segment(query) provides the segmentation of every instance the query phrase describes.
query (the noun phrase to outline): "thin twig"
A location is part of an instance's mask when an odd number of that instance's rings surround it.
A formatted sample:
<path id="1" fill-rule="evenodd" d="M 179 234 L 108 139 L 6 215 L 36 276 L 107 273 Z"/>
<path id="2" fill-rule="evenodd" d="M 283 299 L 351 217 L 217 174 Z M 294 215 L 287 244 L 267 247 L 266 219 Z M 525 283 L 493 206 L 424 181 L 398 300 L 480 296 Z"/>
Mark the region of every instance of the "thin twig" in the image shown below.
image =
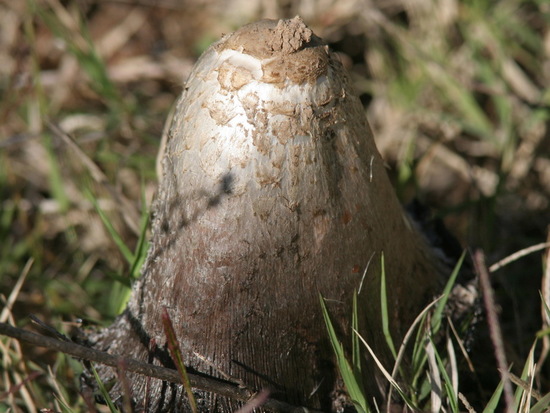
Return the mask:
<path id="1" fill-rule="evenodd" d="M 125 364 L 124 360 L 120 360 L 117 367 L 117 375 L 118 379 L 121 384 L 123 400 L 124 412 L 132 412 L 131 404 L 132 396 L 131 387 L 128 379 L 126 374 L 127 368 Z"/>
<path id="2" fill-rule="evenodd" d="M 489 272 L 493 273 L 512 262 L 532 253 L 550 247 L 550 242 L 543 242 L 545 243 L 540 243 L 523 249 L 516 252 L 506 257 L 494 264 L 489 267 Z"/>
<path id="3" fill-rule="evenodd" d="M 41 335 L 22 329 L 14 327 L 6 323 L 0 323 L 0 335 L 5 335 L 36 346 L 44 347 L 70 355 L 77 358 L 96 362 L 116 368 L 123 362 L 127 371 L 153 377 L 168 382 L 181 384 L 181 378 L 176 370 L 153 365 L 129 358 L 113 355 L 74 343 L 62 341 L 51 337 Z M 215 393 L 227 397 L 246 402 L 250 400 L 254 394 L 248 389 L 224 382 L 212 377 L 208 377 L 187 373 L 192 387 L 205 391 Z M 303 407 L 296 407 L 275 399 L 268 399 L 262 407 L 276 413 L 296 413 L 305 411 Z M 307 411 L 316 411 L 311 409 Z"/>
<path id="4" fill-rule="evenodd" d="M 472 361 L 465 347 L 462 339 L 458 333 L 451 318 L 447 316 L 447 321 L 456 340 L 460 348 L 462 354 L 468 365 L 469 370 L 473 373 L 475 373 L 475 369 Z"/>
<path id="5" fill-rule="evenodd" d="M 260 407 L 266 403 L 269 398 L 270 391 L 265 389 L 260 392 L 235 413 L 252 413 L 256 409 Z"/>
<path id="6" fill-rule="evenodd" d="M 474 256 L 474 262 L 476 270 L 480 280 L 480 284 L 483 295 L 485 307 L 487 314 L 487 321 L 490 335 L 494 348 L 497 364 L 504 386 L 504 395 L 506 406 L 506 412 L 512 412 L 514 403 L 513 393 L 509 375 L 507 374 L 508 368 L 502 335 L 500 326 L 495 306 L 495 302 L 492 287 L 491 287 L 489 274 L 486 266 L 483 251 L 477 250 Z"/>
<path id="7" fill-rule="evenodd" d="M 541 393 L 534 389 L 532 383 L 530 383 L 524 380 L 510 372 L 509 373 L 506 369 L 505 373 L 509 376 L 511 382 L 512 382 L 523 389 L 526 394 L 530 393 L 530 397 L 534 398 L 535 400 L 539 401 L 544 397 Z"/>
<path id="8" fill-rule="evenodd" d="M 25 265 L 22 271 L 5 304 L 4 303 L 4 308 L 0 314 L 0 322 L 5 322 L 8 318 L 11 311 L 12 307 L 15 302 L 20 291 L 33 264 L 34 260 L 33 258 L 30 258 Z"/>
<path id="9" fill-rule="evenodd" d="M 463 404 L 466 408 L 469 413 L 476 413 L 475 409 L 473 408 L 465 396 L 460 392 L 458 394 L 459 399 L 461 400 Z"/>

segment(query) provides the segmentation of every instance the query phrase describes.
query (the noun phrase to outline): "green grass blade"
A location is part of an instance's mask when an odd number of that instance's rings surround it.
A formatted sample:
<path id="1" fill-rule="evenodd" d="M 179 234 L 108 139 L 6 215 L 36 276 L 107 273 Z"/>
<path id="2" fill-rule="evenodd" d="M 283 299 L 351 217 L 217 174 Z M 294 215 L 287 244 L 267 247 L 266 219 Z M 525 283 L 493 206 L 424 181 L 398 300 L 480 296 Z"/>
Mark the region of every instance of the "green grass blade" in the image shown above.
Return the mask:
<path id="1" fill-rule="evenodd" d="M 74 55 L 78 63 L 87 74 L 91 81 L 91 85 L 107 104 L 111 110 L 114 119 L 119 118 L 124 109 L 124 104 L 116 87 L 109 77 L 107 66 L 97 51 L 86 24 L 86 20 L 79 16 L 71 20 L 70 26 L 66 26 L 67 21 L 64 21 L 58 17 L 57 13 L 61 12 L 66 13 L 61 4 L 57 5 L 53 9 L 50 7 L 44 7 L 38 2 L 31 2 L 36 6 L 32 8 L 36 14 L 52 32 L 65 41 L 69 51 Z"/>
<path id="2" fill-rule="evenodd" d="M 521 376 L 521 380 L 528 382 L 528 377 L 529 379 L 530 372 L 534 371 L 534 351 L 536 347 L 537 342 L 536 339 L 531 348 L 523 368 Z M 515 402 L 514 411 L 519 411 L 518 409 L 520 405 L 522 396 L 525 391 L 521 386 L 518 386 L 515 392 L 514 396 Z"/>
<path id="3" fill-rule="evenodd" d="M 498 385 L 482 413 L 494 413 L 497 408 L 503 392 L 504 384 L 503 380 L 501 380 Z"/>
<path id="4" fill-rule="evenodd" d="M 90 363 L 90 366 L 93 374 L 96 381 L 101 394 L 103 397 L 111 413 L 119 413 L 119 410 L 117 409 L 112 401 L 110 396 L 96 370 L 92 363 Z"/>
<path id="5" fill-rule="evenodd" d="M 420 319 L 418 328 L 413 346 L 412 359 L 411 363 L 413 374 L 413 381 L 412 379 L 413 386 L 415 386 L 421 375 L 425 364 L 427 360 L 426 354 L 424 350 L 424 342 L 426 335 L 426 328 L 427 312 Z"/>
<path id="6" fill-rule="evenodd" d="M 394 365 L 392 372 L 392 378 L 396 377 L 398 370 L 401 375 L 402 380 L 407 382 L 411 382 L 410 378 L 404 375 L 403 370 L 401 367 L 401 363 L 405 355 L 405 352 L 410 341 L 413 336 L 414 332 L 417 327 L 421 330 L 427 314 L 434 305 L 439 301 L 440 297 L 438 297 L 425 307 L 419 315 L 415 319 L 407 331 L 403 339 L 398 352 L 397 358 Z M 391 401 L 392 388 L 390 387 L 387 399 L 389 401 Z M 416 406 L 415 400 L 415 396 L 414 392 L 411 396 L 412 404 Z M 390 408 L 388 404 L 388 409 Z"/>
<path id="7" fill-rule="evenodd" d="M 440 330 L 442 323 L 444 310 L 449 298 L 450 292 L 455 284 L 458 275 L 466 255 L 466 251 L 464 251 L 457 262 L 444 288 L 441 296 L 434 309 L 431 319 L 431 334 L 435 334 Z M 425 349 L 424 343 L 426 332 L 423 327 L 425 322 L 421 322 L 413 349 L 412 362 L 413 379 L 412 380 L 412 387 L 416 388 L 418 382 L 423 376 L 424 367 L 427 361 L 427 355 Z"/>
<path id="8" fill-rule="evenodd" d="M 431 339 L 430 340 L 432 343 L 437 364 L 440 373 L 444 383 L 445 391 L 446 398 L 448 402 L 452 412 L 459 413 L 458 395 L 455 391 L 452 380 L 449 375 L 446 368 L 445 363 L 442 359 L 436 347 Z"/>
<path id="9" fill-rule="evenodd" d="M 117 292 L 113 289 L 114 297 L 113 303 L 118 303 L 115 309 L 115 314 L 120 314 L 125 308 L 130 298 L 132 290 L 131 288 L 132 282 L 138 279 L 141 274 L 141 270 L 146 258 L 149 245 L 147 241 L 147 230 L 149 222 L 149 213 L 145 207 L 146 203 L 144 194 L 142 191 L 142 205 L 144 206 L 142 210 L 139 237 L 128 273 L 129 277 L 114 275 L 112 277 L 120 282 L 125 288 Z"/>
<path id="10" fill-rule="evenodd" d="M 56 399 L 63 411 L 63 412 L 70 413 L 74 413 L 74 412 L 67 404 L 67 403 L 56 394 L 53 394 L 54 398 Z"/>
<path id="11" fill-rule="evenodd" d="M 354 373 L 353 369 L 345 356 L 344 348 L 339 340 L 327 310 L 324 300 L 320 294 L 320 301 L 323 315 L 331 344 L 335 353 L 339 370 L 347 390 L 358 412 L 368 413 L 370 412 L 363 389 L 358 378 Z"/>
<path id="12" fill-rule="evenodd" d="M 536 404 L 531 407 L 530 412 L 531 413 L 539 413 L 548 412 L 548 410 L 550 406 L 550 393 L 548 393 L 542 397 Z"/>
<path id="13" fill-rule="evenodd" d="M 482 413 L 494 413 L 497 408 L 503 393 L 504 385 L 504 380 L 501 379 L 498 385 Z"/>
<path id="14" fill-rule="evenodd" d="M 59 161 L 53 149 L 54 145 L 53 138 L 50 134 L 44 134 L 44 145 L 48 157 L 49 173 L 49 181 L 52 194 L 57 202 L 61 211 L 64 213 L 68 210 L 70 202 L 67 194 L 66 193 L 65 187 Z"/>
<path id="15" fill-rule="evenodd" d="M 129 274 L 132 279 L 135 280 L 140 276 L 141 272 L 141 268 L 146 258 L 147 253 L 148 249 L 147 234 L 147 230 L 149 223 L 149 213 L 146 207 L 146 202 L 144 190 L 144 186 L 142 184 L 142 205 L 143 205 L 141 218 L 139 239 L 138 240 L 130 267 Z"/>
<path id="16" fill-rule="evenodd" d="M 434 412 L 439 412 L 442 406 L 442 402 L 444 395 L 440 369 L 436 360 L 436 351 L 435 346 L 431 340 L 427 337 L 425 345 L 425 351 L 427 358 L 430 388 L 430 392 L 431 410 Z"/>
<path id="17" fill-rule="evenodd" d="M 355 374 L 357 377 L 361 377 L 361 363 L 359 339 L 356 334 L 352 334 L 352 363 Z M 357 291 L 354 291 L 353 300 L 352 326 L 352 330 L 358 330 L 358 319 L 357 296 Z"/>
<path id="18" fill-rule="evenodd" d="M 198 410 L 196 402 L 187 373 L 183 358 L 177 339 L 172 323 L 166 308 L 164 308 L 162 314 L 162 321 L 167 340 L 168 347 L 173 361 L 180 375 L 185 390 L 187 394 L 190 406 L 193 413 L 197 413 Z"/>
<path id="19" fill-rule="evenodd" d="M 388 307 L 386 285 L 386 279 L 385 268 L 384 255 L 382 252 L 381 257 L 381 273 L 380 284 L 381 282 L 380 291 L 381 314 L 382 318 L 382 328 L 385 339 L 388 346 L 393 356 L 394 360 L 397 358 L 397 353 L 391 335 L 389 324 Z"/>
<path id="20" fill-rule="evenodd" d="M 543 329 L 538 331 L 536 334 L 536 338 L 538 339 L 542 338 L 547 335 L 550 335 L 550 327 Z"/>
<path id="21" fill-rule="evenodd" d="M 107 216 L 101 208 L 94 195 L 87 189 L 85 192 L 85 194 L 93 205 L 95 209 L 100 217 L 105 227 L 121 253 L 127 262 L 131 265 L 135 261 L 135 257 L 131 250 L 127 247 L 119 233 L 116 230 L 111 222 Z"/>
<path id="22" fill-rule="evenodd" d="M 485 137 L 490 137 L 493 129 L 492 126 L 485 113 L 479 105 L 472 93 L 455 79 L 452 74 L 444 70 L 443 64 L 433 61 L 425 61 L 419 58 L 417 61 L 421 66 L 426 74 L 441 91 L 441 96 L 443 96 L 453 105 L 454 105 L 461 114 L 466 128 L 479 135 Z"/>
<path id="23" fill-rule="evenodd" d="M 550 319 L 550 309 L 541 291 L 539 291 L 539 295 L 541 299 L 546 317 L 546 319 Z M 538 337 L 538 332 L 537 335 Z"/>
<path id="24" fill-rule="evenodd" d="M 466 251 L 464 251 L 459 259 L 456 264 L 446 284 L 442 293 L 442 298 L 436 306 L 431 320 L 432 335 L 438 332 L 440 328 L 442 323 L 443 315 L 444 310 L 449 298 L 450 293 L 454 285 L 455 285 L 456 279 L 459 273 L 466 255 Z"/>

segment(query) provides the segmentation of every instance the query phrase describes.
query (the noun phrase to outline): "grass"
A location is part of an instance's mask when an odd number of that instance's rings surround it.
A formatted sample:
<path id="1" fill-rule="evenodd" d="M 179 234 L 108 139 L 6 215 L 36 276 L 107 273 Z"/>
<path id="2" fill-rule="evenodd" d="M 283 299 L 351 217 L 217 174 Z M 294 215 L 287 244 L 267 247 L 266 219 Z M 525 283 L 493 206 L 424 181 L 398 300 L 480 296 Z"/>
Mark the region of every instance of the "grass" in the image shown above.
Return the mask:
<path id="1" fill-rule="evenodd" d="M 155 158 L 164 120 L 198 52 L 211 40 L 245 22 L 247 17 L 203 11 L 191 4 L 182 9 L 168 3 L 155 6 L 49 0 L 5 1 L 0 1 L 0 149 L 0 285 L 2 320 L 24 327 L 31 312 L 67 335 L 76 318 L 107 325 L 124 306 L 129 284 L 137 277 L 146 249 L 148 211 L 155 188 Z M 341 0 L 341 8 L 330 11 L 332 25 L 320 9 L 310 14 L 296 2 L 280 15 L 301 13 L 319 34 L 345 55 L 356 88 L 367 104 L 366 111 L 403 203 L 415 195 L 431 203 L 463 244 L 486 250 L 489 262 L 546 240 L 550 205 L 548 141 L 550 94 L 547 47 L 550 12 L 547 1 L 533 0 L 391 2 L 351 15 L 344 12 L 352 0 Z M 526 366 L 515 374 L 529 385 L 517 389 L 518 411 L 541 410 L 524 395 L 539 385 L 548 384 L 548 365 L 538 363 L 549 324 L 541 319 L 539 290 L 544 291 L 540 250 L 492 274 L 503 333 L 515 368 Z M 79 364 L 62 355 L 21 347 L 16 342 L 0 337 L 1 365 L 0 409 L 16 412 L 44 408 L 60 411 L 83 411 L 88 407 L 78 393 Z M 403 386 L 403 393 L 415 407 L 437 403 L 427 379 L 439 373 L 443 392 L 440 401 L 454 411 L 460 398 L 453 386 L 453 376 L 443 375 L 453 358 L 449 341 L 457 355 L 457 338 L 431 342 L 421 333 L 409 336 L 415 351 L 415 374 Z M 495 390 L 500 376 L 493 363 L 473 366 L 489 388 L 484 405 L 490 410 L 501 397 Z M 367 350 L 355 337 L 348 371 L 357 372 L 358 349 Z M 354 398 L 366 412 L 369 403 L 361 398 L 359 381 Z M 406 372 L 399 363 L 392 377 Z M 399 343 L 394 343 L 394 355 L 399 359 Z M 431 330 L 446 328 L 445 319 Z"/>
<path id="2" fill-rule="evenodd" d="M 332 346 L 334 350 L 341 375 L 349 395 L 354 405 L 359 413 L 363 413 L 370 412 L 370 410 L 362 381 L 360 351 L 358 336 L 352 336 L 352 357 L 351 362 L 346 356 L 343 346 L 339 339 L 332 324 L 329 313 L 321 296 L 321 305 L 325 322 L 327 326 L 328 333 Z M 357 323 L 357 298 L 355 293 L 354 300 L 354 306 L 352 314 L 352 326 L 356 329 Z"/>
<path id="3" fill-rule="evenodd" d="M 412 324 L 404 337 L 397 355 L 391 334 L 386 333 L 386 343 L 393 356 L 393 366 L 391 373 L 354 326 L 352 340 L 351 361 L 347 356 L 341 343 L 334 329 L 327 309 L 322 298 L 321 304 L 331 343 L 335 352 L 337 363 L 345 385 L 358 412 L 391 411 L 391 404 L 401 404 L 413 411 L 449 411 L 455 413 L 461 412 L 465 407 L 470 413 L 476 411 L 460 386 L 459 381 L 460 374 L 456 346 L 462 350 L 461 357 L 469 361 L 470 355 L 465 351 L 461 336 L 456 334 L 450 314 L 445 314 L 446 304 L 451 299 L 451 293 L 464 260 L 464 253 L 449 278 L 441 295 L 424 309 Z M 547 411 L 550 407 L 550 393 L 542 395 L 535 389 L 536 363 L 534 355 L 541 338 L 539 334 L 534 340 L 520 376 L 515 376 L 508 370 L 501 370 L 502 379 L 488 400 L 477 410 L 486 413 L 497 411 L 520 412 L 538 412 Z M 367 389 L 361 385 L 361 360 L 366 358 L 359 355 L 366 351 L 387 382 L 388 393 L 383 399 L 387 405 L 367 403 L 368 395 Z M 380 303 L 383 326 L 388 326 L 387 299 L 385 292 L 384 261 L 382 255 L 381 270 L 381 290 Z M 504 402 L 503 396 L 506 385 L 511 386 L 512 381 L 516 386 L 514 396 Z M 355 303 L 352 314 L 353 319 L 357 320 L 357 308 Z M 491 329 L 498 326 L 498 320 L 492 320 L 488 317 L 489 324 L 496 323 Z M 499 352 L 497 343 L 498 339 L 494 339 L 495 352 Z M 541 299 L 543 310 L 547 310 L 547 303 Z M 359 348 L 357 338 L 361 340 L 363 348 Z M 410 362 L 404 363 L 407 352 Z M 416 332 L 416 340 L 409 342 Z M 393 392 L 397 393 L 399 397 L 392 396 Z"/>

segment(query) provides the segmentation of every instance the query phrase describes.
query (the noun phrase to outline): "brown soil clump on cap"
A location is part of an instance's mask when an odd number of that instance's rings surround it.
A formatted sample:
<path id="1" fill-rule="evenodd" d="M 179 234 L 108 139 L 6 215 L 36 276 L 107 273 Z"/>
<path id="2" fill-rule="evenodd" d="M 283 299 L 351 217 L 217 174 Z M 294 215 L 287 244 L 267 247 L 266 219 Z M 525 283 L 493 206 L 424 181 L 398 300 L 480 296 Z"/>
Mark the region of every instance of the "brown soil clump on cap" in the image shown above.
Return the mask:
<path id="1" fill-rule="evenodd" d="M 328 62 L 328 48 L 305 24 L 299 16 L 289 20 L 265 20 L 247 25 L 230 35 L 218 45 L 218 52 L 229 49 L 236 50 L 260 59 L 270 60 L 262 65 L 264 72 L 263 81 L 267 83 L 281 83 L 288 79 L 295 83 L 315 82 L 318 77 L 326 73 Z"/>

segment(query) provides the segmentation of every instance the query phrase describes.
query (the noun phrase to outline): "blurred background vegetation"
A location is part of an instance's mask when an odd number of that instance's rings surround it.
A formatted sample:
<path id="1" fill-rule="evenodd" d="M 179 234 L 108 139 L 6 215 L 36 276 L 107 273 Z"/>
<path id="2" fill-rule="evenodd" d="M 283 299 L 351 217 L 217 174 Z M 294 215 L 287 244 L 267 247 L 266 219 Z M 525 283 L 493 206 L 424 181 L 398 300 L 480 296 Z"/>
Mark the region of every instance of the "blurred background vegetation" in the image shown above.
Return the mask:
<path id="1" fill-rule="evenodd" d="M 107 325 L 124 305 L 130 279 L 138 274 L 143 252 L 144 221 L 156 187 L 155 159 L 167 114 L 197 58 L 216 38 L 256 19 L 301 16 L 312 29 L 335 49 L 348 69 L 398 193 L 404 204 L 415 196 L 432 207 L 466 248 L 482 248 L 492 263 L 512 253 L 547 240 L 550 221 L 550 2 L 544 0 L 23 0 L 0 0 L 0 309 L 0 320 L 26 327 L 30 312 L 65 333 L 77 317 Z M 15 411 L 60 410 L 64 403 L 77 411 L 84 405 L 77 395 L 79 364 L 74 360 L 42 349 L 21 347 L 16 342 L 1 337 L 0 405 Z M 510 362 L 522 367 L 536 332 L 546 327 L 539 294 L 544 276 L 542 250 L 502 268 L 492 275 Z M 498 379 L 490 348 L 477 348 L 487 359 L 477 367 Z M 548 386 L 548 367 L 538 375 L 538 386 Z"/>

